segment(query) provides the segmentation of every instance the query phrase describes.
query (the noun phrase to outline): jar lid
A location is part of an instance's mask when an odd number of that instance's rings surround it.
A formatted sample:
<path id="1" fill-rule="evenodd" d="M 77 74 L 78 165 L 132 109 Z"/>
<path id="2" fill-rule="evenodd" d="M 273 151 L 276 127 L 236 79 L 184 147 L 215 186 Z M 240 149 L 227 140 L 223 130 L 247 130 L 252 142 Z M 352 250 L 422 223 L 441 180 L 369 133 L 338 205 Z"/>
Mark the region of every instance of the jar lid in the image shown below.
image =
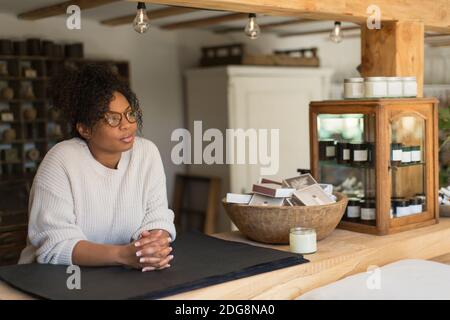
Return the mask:
<path id="1" fill-rule="evenodd" d="M 344 79 L 344 83 L 362 83 L 364 80 L 364 78 L 358 77 L 351 77 L 353 78 L 348 78 Z"/>
<path id="2" fill-rule="evenodd" d="M 353 142 L 349 144 L 353 147 L 361 147 L 359 148 L 367 147 L 367 143 L 361 142 Z"/>
<path id="3" fill-rule="evenodd" d="M 315 229 L 311 228 L 297 227 L 293 228 L 291 228 L 290 231 L 291 234 L 299 235 L 314 234 L 315 234 Z"/>
<path id="4" fill-rule="evenodd" d="M 394 147 L 402 147 L 402 143 L 391 143 L 391 146 Z"/>
<path id="5" fill-rule="evenodd" d="M 396 202 L 397 206 L 401 207 L 405 207 L 409 206 L 409 201 L 405 199 L 398 199 L 400 200 L 396 200 Z"/>
<path id="6" fill-rule="evenodd" d="M 416 77 L 414 76 L 410 76 L 408 77 L 402 77 L 402 80 L 405 81 L 416 81 Z"/>
<path id="7" fill-rule="evenodd" d="M 389 81 L 401 81 L 402 79 L 402 77 L 386 77 L 386 80 Z"/>
<path id="8" fill-rule="evenodd" d="M 381 81 L 379 82 L 383 81 L 386 81 L 387 78 L 385 77 L 365 77 L 364 80 L 367 81 L 372 82 Z"/>
<path id="9" fill-rule="evenodd" d="M 361 207 L 364 208 L 375 208 L 375 201 L 369 201 L 371 200 L 362 202 Z"/>
<path id="10" fill-rule="evenodd" d="M 348 201 L 348 206 L 360 206 L 361 203 L 360 199 L 356 198 L 350 198 Z"/>

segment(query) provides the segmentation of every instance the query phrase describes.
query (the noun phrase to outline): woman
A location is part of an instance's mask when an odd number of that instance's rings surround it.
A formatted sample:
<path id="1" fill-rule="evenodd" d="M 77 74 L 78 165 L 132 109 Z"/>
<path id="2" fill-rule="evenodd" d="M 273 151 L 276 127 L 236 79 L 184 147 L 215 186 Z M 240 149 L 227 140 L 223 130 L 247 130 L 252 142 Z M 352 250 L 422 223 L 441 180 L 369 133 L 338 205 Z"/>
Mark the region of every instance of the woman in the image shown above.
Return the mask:
<path id="1" fill-rule="evenodd" d="M 121 265 L 140 269 L 144 272 L 169 268 L 172 257 L 170 243 L 175 239 L 174 214 L 168 209 L 164 169 L 158 149 L 151 141 L 136 136 L 136 132 L 142 128 L 142 115 L 138 100 L 129 87 L 120 81 L 106 66 L 87 65 L 79 70 L 66 70 L 60 76 L 54 77 L 51 86 L 53 103 L 69 121 L 73 138 L 56 144 L 46 155 L 40 166 L 34 179 L 30 194 L 29 213 L 28 246 L 23 250 L 19 263 L 43 263 L 88 266 L 104 266 Z"/>

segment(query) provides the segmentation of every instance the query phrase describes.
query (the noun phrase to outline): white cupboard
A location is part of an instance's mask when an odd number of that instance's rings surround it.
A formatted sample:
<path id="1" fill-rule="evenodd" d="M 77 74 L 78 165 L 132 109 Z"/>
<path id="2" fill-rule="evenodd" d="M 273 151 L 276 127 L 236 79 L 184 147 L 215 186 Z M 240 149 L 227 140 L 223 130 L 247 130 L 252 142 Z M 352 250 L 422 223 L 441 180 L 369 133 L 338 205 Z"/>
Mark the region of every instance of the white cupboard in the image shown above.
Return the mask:
<path id="1" fill-rule="evenodd" d="M 208 129 L 215 128 L 222 132 L 224 145 L 226 141 L 226 129 L 251 129 L 258 133 L 258 153 L 267 154 L 266 164 L 261 165 L 262 156 L 258 155 L 257 164 L 248 164 L 248 153 L 245 164 L 236 164 L 236 159 L 230 164 L 195 164 L 188 165 L 188 173 L 217 176 L 222 179 L 222 196 L 229 192 L 241 193 L 251 191 L 251 187 L 261 176 L 260 166 L 276 168 L 275 161 L 279 158 L 277 174 L 267 176 L 272 178 L 296 176 L 298 168 L 309 168 L 309 117 L 308 113 L 310 101 L 328 99 L 330 92 L 330 81 L 333 70 L 324 68 L 275 67 L 243 66 L 229 66 L 187 70 L 186 75 L 186 125 L 192 136 L 192 141 L 198 141 L 199 137 L 194 137 L 194 121 L 201 121 L 202 134 Z M 259 144 L 269 140 L 273 129 L 278 129 L 279 137 L 279 157 L 275 154 L 270 154 L 271 146 L 269 141 L 268 153 L 262 152 Z M 228 231 L 231 225 L 221 205 L 219 211 L 217 231 Z M 204 149 L 213 139 L 203 141 L 202 146 L 193 146 L 192 155 L 196 147 Z M 260 135 L 258 129 L 266 129 L 268 136 Z M 223 155 L 225 163 L 227 150 L 224 146 Z M 247 141 L 247 149 L 255 146 Z"/>

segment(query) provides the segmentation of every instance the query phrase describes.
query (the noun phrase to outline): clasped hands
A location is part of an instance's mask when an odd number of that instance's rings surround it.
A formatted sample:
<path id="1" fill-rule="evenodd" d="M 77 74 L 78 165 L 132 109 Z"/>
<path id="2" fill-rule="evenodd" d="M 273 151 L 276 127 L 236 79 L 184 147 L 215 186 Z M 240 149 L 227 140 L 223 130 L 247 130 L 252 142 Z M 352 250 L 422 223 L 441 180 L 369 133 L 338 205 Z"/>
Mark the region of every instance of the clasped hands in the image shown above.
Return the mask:
<path id="1" fill-rule="evenodd" d="M 162 270 L 170 267 L 170 262 L 174 256 L 170 254 L 172 250 L 170 234 L 164 230 L 156 229 L 142 232 L 139 239 L 127 245 L 127 252 L 124 264 L 137 269 L 141 269 L 144 272 L 156 270 Z"/>

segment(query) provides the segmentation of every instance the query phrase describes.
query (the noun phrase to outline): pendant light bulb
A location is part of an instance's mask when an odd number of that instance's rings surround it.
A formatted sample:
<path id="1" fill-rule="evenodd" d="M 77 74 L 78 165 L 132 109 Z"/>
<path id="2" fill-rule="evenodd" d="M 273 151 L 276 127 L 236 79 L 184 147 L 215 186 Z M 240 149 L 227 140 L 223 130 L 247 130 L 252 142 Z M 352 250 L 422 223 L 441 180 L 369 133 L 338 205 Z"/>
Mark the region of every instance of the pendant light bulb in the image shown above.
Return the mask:
<path id="1" fill-rule="evenodd" d="M 149 19 L 147 15 L 145 3 L 141 2 L 138 2 L 137 9 L 137 13 L 135 18 L 133 22 L 133 27 L 135 31 L 141 34 L 145 33 L 150 27 L 150 24 Z"/>
<path id="2" fill-rule="evenodd" d="M 256 15 L 254 14 L 249 14 L 249 19 L 247 24 L 245 28 L 245 33 L 249 38 L 253 40 L 258 38 L 261 32 L 259 25 L 256 22 Z"/>
<path id="3" fill-rule="evenodd" d="M 334 27 L 331 31 L 330 34 L 330 40 L 336 43 L 340 43 L 341 42 L 343 38 L 343 34 L 341 26 L 341 22 L 336 21 Z"/>

